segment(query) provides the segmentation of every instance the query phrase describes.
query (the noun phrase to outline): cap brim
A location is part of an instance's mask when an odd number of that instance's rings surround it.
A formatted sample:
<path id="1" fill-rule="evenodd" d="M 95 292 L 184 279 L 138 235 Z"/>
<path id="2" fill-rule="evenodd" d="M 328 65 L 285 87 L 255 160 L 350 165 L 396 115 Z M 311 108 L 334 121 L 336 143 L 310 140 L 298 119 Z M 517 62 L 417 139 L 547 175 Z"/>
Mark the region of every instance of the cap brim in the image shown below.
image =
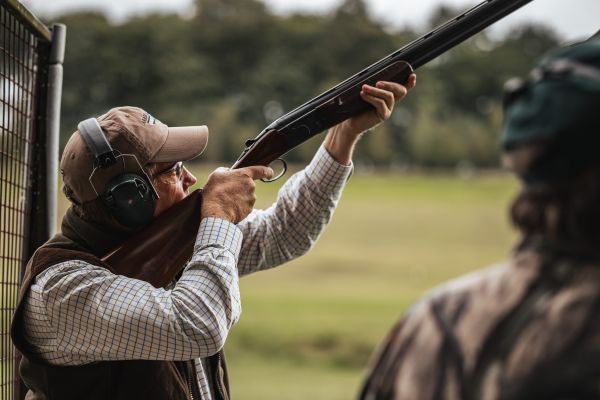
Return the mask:
<path id="1" fill-rule="evenodd" d="M 175 127 L 168 127 L 168 136 L 163 146 L 150 161 L 153 162 L 169 162 L 186 161 L 198 156 L 203 152 L 207 145 L 209 133 L 207 126 L 201 126 Z"/>

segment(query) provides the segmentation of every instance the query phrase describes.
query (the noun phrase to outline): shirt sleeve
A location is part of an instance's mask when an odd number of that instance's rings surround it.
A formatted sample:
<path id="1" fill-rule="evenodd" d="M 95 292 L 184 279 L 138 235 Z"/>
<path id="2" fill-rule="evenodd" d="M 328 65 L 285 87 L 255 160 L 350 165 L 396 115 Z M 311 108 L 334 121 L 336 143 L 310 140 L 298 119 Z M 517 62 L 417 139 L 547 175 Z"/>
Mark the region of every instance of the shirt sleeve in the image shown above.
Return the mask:
<path id="1" fill-rule="evenodd" d="M 27 324 L 32 343 L 50 363 L 76 364 L 88 361 L 137 359 L 158 360 L 185 360 L 212 355 L 222 348 L 230 328 L 238 320 L 241 310 L 237 270 L 236 266 L 242 241 L 242 234 L 236 226 L 221 219 L 207 218 L 202 220 L 191 260 L 186 266 L 179 281 L 170 289 L 155 288 L 146 282 L 113 274 L 107 270 L 79 260 L 64 262 L 50 268 L 39 275 L 32 287 L 30 295 L 30 309 L 44 312 L 47 324 L 40 323 L 39 313 Z"/>
<path id="2" fill-rule="evenodd" d="M 331 218 L 340 198 L 343 189 L 353 170 L 352 165 L 346 166 L 337 163 L 322 145 L 310 164 L 303 170 L 292 176 L 279 191 L 277 202 L 265 210 L 255 210 L 245 219 L 238 224 L 245 238 L 242 245 L 238 267 L 240 275 L 274 267 L 306 253 L 313 245 Z"/>

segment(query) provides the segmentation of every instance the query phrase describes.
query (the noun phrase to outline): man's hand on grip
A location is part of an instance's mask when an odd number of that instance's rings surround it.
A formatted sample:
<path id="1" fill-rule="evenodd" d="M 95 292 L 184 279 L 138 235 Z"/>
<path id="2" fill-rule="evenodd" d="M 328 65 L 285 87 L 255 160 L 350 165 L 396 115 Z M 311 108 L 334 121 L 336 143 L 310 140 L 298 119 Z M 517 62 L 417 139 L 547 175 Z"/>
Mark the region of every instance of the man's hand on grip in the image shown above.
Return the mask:
<path id="1" fill-rule="evenodd" d="M 203 198 L 201 212 L 201 218 L 214 217 L 224 219 L 236 224 L 245 218 L 252 210 L 256 200 L 254 180 L 271 178 L 274 174 L 272 169 L 264 166 L 253 166 L 232 170 L 225 168 L 219 168 L 209 175 L 208 179 L 203 189 Z"/>

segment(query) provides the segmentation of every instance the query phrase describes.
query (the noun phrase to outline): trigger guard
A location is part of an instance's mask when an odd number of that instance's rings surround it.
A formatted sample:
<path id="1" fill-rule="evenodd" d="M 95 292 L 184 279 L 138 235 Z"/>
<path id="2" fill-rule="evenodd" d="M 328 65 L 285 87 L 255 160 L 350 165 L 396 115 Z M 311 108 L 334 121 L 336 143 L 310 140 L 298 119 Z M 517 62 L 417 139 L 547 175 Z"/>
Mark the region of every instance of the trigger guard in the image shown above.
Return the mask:
<path id="1" fill-rule="evenodd" d="M 273 182 L 281 178 L 286 172 L 288 167 L 287 168 L 287 163 L 282 158 L 278 158 L 273 161 L 280 161 L 283 167 L 282 171 L 276 176 L 274 178 L 268 179 L 260 179 L 262 182 L 269 183 Z"/>

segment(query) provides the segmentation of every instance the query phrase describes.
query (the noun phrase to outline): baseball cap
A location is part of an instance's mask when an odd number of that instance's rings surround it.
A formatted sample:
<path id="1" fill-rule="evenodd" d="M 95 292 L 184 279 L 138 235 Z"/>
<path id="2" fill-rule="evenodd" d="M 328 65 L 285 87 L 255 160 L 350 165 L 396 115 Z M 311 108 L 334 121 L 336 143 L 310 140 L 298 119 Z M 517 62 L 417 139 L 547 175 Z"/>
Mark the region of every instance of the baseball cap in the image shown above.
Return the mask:
<path id="1" fill-rule="evenodd" d="M 170 127 L 164 124 L 141 108 L 127 106 L 114 108 L 97 118 L 99 124 L 112 148 L 122 154 L 134 155 L 139 163 L 133 166 L 124 163 L 105 169 L 95 169 L 95 158 L 78 131 L 74 132 L 65 146 L 61 160 L 60 167 L 64 183 L 72 189 L 74 200 L 80 203 L 88 202 L 98 197 L 96 190 L 102 190 L 111 179 L 124 172 L 134 172 L 148 163 L 185 161 L 195 158 L 203 152 L 207 144 L 209 132 L 207 126 Z M 94 186 L 88 181 L 94 172 Z"/>
<path id="2" fill-rule="evenodd" d="M 600 142 L 600 121 L 598 104 L 600 104 L 600 38 L 595 37 L 586 41 L 555 49 L 547 53 L 537 64 L 526 81 L 518 82 L 513 81 L 507 84 L 507 94 L 505 104 L 505 117 L 501 137 L 502 146 L 507 150 L 523 145 L 547 144 L 549 150 L 544 155 L 544 163 L 532 164 L 538 170 L 529 175 L 545 178 L 572 176 L 586 166 L 600 161 L 597 153 Z"/>

